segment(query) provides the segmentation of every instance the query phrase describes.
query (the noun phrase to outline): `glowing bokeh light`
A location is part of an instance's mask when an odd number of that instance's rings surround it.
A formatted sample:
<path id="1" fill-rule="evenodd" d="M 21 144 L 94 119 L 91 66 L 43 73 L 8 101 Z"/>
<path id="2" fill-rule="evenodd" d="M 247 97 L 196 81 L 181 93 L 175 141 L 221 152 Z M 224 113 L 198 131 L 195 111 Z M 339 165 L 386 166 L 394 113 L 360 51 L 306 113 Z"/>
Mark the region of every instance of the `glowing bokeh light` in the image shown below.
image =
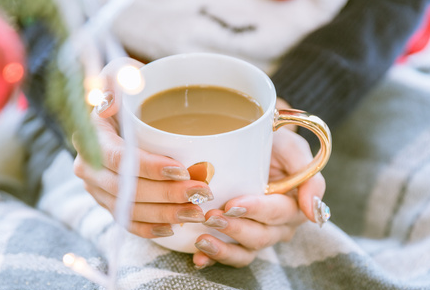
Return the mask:
<path id="1" fill-rule="evenodd" d="M 92 106 L 97 106 L 102 102 L 104 98 L 104 94 L 103 93 L 100 89 L 96 88 L 95 89 L 91 89 L 87 95 L 86 102 Z"/>
<path id="2" fill-rule="evenodd" d="M 104 274 L 91 267 L 83 257 L 76 256 L 72 253 L 68 253 L 63 256 L 63 261 L 64 265 L 68 267 L 75 272 L 81 275 L 91 281 L 107 288 L 112 289 L 109 287 L 109 278 Z"/>
<path id="3" fill-rule="evenodd" d="M 71 266 L 75 263 L 75 255 L 70 253 L 69 253 L 63 256 L 63 262 L 66 266 L 70 267 Z"/>
<path id="4" fill-rule="evenodd" d="M 22 64 L 20 63 L 10 63 L 4 67 L 2 72 L 4 80 L 9 83 L 13 84 L 18 82 L 23 78 L 24 74 L 24 68 Z"/>
<path id="5" fill-rule="evenodd" d="M 120 68 L 117 74 L 117 81 L 118 83 L 126 93 L 132 94 L 136 94 L 138 93 L 143 89 L 144 85 L 144 80 L 142 75 L 140 71 L 137 67 L 131 65 L 127 65 L 121 68 Z"/>

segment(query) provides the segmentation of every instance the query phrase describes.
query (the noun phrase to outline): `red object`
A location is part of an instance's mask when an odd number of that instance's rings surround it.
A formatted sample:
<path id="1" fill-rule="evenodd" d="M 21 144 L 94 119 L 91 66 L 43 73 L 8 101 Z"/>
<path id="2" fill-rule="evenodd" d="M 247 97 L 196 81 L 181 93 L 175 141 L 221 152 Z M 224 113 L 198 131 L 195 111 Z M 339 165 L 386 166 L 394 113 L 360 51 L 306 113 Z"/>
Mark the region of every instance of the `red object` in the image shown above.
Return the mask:
<path id="1" fill-rule="evenodd" d="M 15 88 L 19 86 L 25 74 L 24 55 L 24 47 L 16 31 L 9 26 L 4 20 L 0 18 L 0 110 L 5 106 Z"/>
<path id="2" fill-rule="evenodd" d="M 407 57 L 420 51 L 424 49 L 429 44 L 430 40 L 430 7 L 429 7 L 423 20 L 423 22 L 416 32 L 412 36 L 409 41 L 404 52 L 397 61 L 399 63 L 406 62 Z"/>

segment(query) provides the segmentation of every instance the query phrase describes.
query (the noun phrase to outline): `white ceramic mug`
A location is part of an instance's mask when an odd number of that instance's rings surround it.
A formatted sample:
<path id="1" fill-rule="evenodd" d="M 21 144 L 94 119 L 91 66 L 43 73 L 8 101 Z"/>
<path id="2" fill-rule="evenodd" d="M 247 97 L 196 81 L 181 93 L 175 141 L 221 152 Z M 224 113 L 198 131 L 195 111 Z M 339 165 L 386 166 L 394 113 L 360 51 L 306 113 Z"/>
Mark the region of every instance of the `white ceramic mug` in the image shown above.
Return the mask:
<path id="1" fill-rule="evenodd" d="M 216 170 L 209 184 L 215 199 L 200 205 L 204 212 L 210 209 L 222 207 L 226 201 L 241 195 L 283 193 L 295 187 L 321 170 L 328 161 L 331 150 L 331 137 L 329 129 L 322 120 L 303 111 L 291 110 L 277 112 L 275 108 L 276 92 L 273 84 L 268 76 L 258 68 L 244 61 L 224 55 L 205 53 L 192 53 L 175 55 L 156 60 L 142 67 L 141 71 L 146 83 L 144 90 L 135 96 L 124 97 L 125 110 L 133 114 L 132 118 L 136 132 L 137 143 L 140 148 L 149 152 L 172 157 L 188 167 L 200 162 L 210 162 Z M 147 98 L 163 90 L 186 85 L 210 85 L 229 88 L 242 92 L 256 99 L 263 109 L 264 113 L 258 120 L 242 128 L 222 134 L 203 136 L 190 136 L 173 134 L 150 127 L 139 119 L 139 106 Z M 283 180 L 268 184 L 273 131 L 286 124 L 295 124 L 308 128 L 318 136 L 321 144 L 320 150 L 306 169 Z M 227 242 L 234 242 L 231 238 L 213 229 L 207 228 L 201 224 L 188 223 L 181 225 L 172 225 L 174 233 L 171 237 L 153 239 L 153 241 L 167 248 L 181 252 L 194 253 L 197 249 L 193 246 L 198 236 L 204 233 L 208 233 Z"/>

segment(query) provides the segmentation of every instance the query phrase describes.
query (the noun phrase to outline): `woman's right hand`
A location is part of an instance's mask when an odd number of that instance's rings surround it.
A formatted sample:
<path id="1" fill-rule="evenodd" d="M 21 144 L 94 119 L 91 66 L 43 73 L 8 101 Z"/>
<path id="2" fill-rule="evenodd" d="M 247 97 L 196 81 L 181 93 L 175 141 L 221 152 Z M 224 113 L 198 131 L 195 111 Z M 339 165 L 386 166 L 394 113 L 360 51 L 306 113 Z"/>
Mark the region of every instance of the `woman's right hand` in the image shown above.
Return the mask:
<path id="1" fill-rule="evenodd" d="M 204 213 L 200 207 L 188 201 L 189 197 L 197 193 L 206 197 L 211 200 L 213 196 L 207 184 L 203 182 L 191 180 L 188 170 L 179 162 L 168 157 L 153 154 L 137 149 L 140 168 L 137 178 L 137 187 L 132 208 L 131 222 L 128 230 L 137 235 L 146 238 L 164 237 L 174 235 L 170 224 L 176 224 L 189 222 L 194 223 L 200 223 L 205 221 Z M 119 170 L 126 142 L 120 137 L 117 115 L 121 102 L 120 94 L 115 93 L 115 80 L 118 69 L 124 65 L 129 64 L 140 67 L 144 64 L 125 57 L 111 62 L 102 70 L 101 77 L 105 82 L 103 91 L 105 96 L 104 101 L 92 111 L 91 116 L 97 131 L 103 158 L 103 168 L 95 169 L 83 160 L 79 152 L 79 146 L 74 142 L 76 149 L 78 153 L 74 163 L 74 173 L 84 181 L 85 188 L 95 199 L 101 205 L 113 214 L 118 194 L 118 186 L 120 178 Z"/>

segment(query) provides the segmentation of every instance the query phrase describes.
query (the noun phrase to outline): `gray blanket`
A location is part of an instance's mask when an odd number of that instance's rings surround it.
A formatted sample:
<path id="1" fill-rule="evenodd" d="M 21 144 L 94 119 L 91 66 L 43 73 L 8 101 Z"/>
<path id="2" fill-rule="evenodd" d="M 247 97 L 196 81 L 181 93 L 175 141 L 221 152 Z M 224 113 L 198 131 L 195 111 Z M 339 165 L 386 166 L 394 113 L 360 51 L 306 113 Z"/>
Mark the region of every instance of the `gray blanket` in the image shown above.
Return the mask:
<path id="1" fill-rule="evenodd" d="M 405 68 L 398 67 L 392 70 L 386 80 L 367 97 L 339 129 L 334 132 L 333 155 L 324 172 L 327 182 L 327 190 L 324 200 L 332 208 L 332 220 L 321 229 L 311 222 L 301 226 L 291 242 L 278 244 L 261 252 L 257 259 L 248 267 L 237 269 L 218 264 L 202 270 L 194 270 L 191 255 L 169 251 L 148 240 L 137 237 L 118 228 L 107 211 L 100 207 L 84 190 L 81 181 L 73 175 L 71 157 L 65 152 L 58 155 L 51 167 L 44 173 L 43 192 L 36 209 L 27 206 L 3 191 L 0 196 L 0 290 L 21 289 L 105 289 L 87 280 L 63 265 L 62 258 L 69 251 L 85 258 L 90 266 L 106 274 L 112 261 L 118 235 L 123 236 L 118 264 L 117 289 L 325 289 L 430 289 L 430 85 L 430 76 Z"/>

